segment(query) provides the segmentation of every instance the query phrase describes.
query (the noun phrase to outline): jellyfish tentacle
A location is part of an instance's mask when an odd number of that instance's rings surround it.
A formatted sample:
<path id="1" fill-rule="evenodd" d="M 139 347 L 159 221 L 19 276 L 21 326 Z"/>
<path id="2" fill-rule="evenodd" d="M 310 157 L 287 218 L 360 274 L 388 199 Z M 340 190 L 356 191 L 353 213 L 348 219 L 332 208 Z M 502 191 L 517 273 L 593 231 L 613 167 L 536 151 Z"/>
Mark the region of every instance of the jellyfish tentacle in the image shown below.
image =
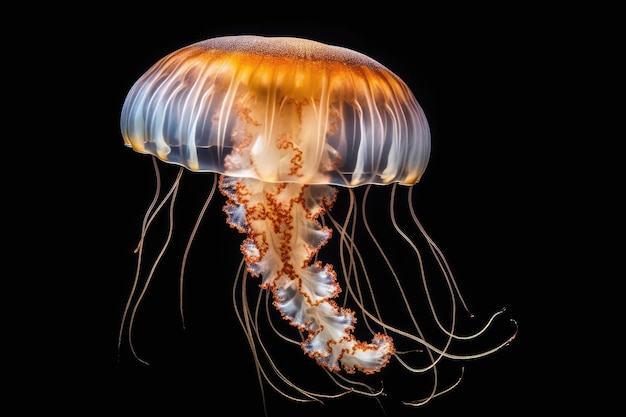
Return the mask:
<path id="1" fill-rule="evenodd" d="M 118 356 L 121 349 L 122 336 L 126 325 L 127 326 L 128 340 L 129 347 L 134 357 L 143 364 L 148 365 L 148 362 L 140 358 L 134 346 L 133 339 L 133 328 L 137 312 L 154 276 L 156 269 L 169 245 L 173 233 L 174 211 L 174 206 L 179 188 L 181 178 L 184 171 L 182 167 L 178 170 L 176 178 L 166 195 L 161 200 L 159 204 L 155 207 L 157 200 L 158 202 L 160 191 L 160 177 L 158 167 L 155 160 L 153 159 L 156 174 L 158 179 L 154 198 L 145 215 L 142 227 L 140 240 L 134 252 L 137 253 L 137 261 L 135 275 L 132 288 L 127 300 L 121 322 L 118 338 Z M 151 267 L 140 289 L 140 273 L 143 260 L 144 240 L 152 222 L 156 217 L 163 207 L 170 200 L 169 211 L 169 225 L 167 237 Z M 139 294 L 135 295 L 138 290 Z"/>
<path id="2" fill-rule="evenodd" d="M 290 324 L 309 334 L 301 344 L 303 350 L 319 364 L 332 371 L 344 370 L 349 373 L 360 371 L 366 374 L 377 372 L 385 366 L 395 351 L 392 338 L 384 334 L 375 334 L 370 342 L 359 341 L 352 333 L 357 319 L 350 309 L 338 306 L 334 300 L 341 291 L 332 265 L 312 260 L 332 234 L 332 229 L 321 225 L 316 219 L 331 208 L 336 198 L 336 189 L 327 185 L 306 185 L 295 183 L 272 183 L 254 179 L 221 176 L 219 189 L 229 199 L 224 207 L 228 223 L 234 228 L 248 235 L 240 247 L 251 275 L 262 277 L 261 287 L 271 291 L 274 298 L 273 304 Z"/>
<path id="3" fill-rule="evenodd" d="M 191 249 L 192 244 L 202 221 L 204 219 L 205 213 L 212 200 L 217 184 L 216 176 L 214 174 L 213 179 L 213 184 L 209 193 L 197 217 L 192 231 L 189 237 L 182 259 L 179 280 L 179 312 L 181 319 L 182 327 L 185 328 L 185 318 L 183 306 L 184 278 L 187 264 L 187 260 Z"/>

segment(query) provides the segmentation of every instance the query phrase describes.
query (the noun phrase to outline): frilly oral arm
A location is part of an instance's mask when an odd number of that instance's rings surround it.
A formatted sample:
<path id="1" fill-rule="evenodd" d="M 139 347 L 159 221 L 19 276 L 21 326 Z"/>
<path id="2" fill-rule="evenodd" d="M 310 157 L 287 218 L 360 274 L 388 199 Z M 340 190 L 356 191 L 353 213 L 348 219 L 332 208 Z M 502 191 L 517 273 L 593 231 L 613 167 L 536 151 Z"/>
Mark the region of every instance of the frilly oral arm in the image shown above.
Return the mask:
<path id="1" fill-rule="evenodd" d="M 358 341 L 352 333 L 356 320 L 352 311 L 338 306 L 333 300 L 341 291 L 332 265 L 311 261 L 331 235 L 331 229 L 321 226 L 317 220 L 318 216 L 331 208 L 335 200 L 337 190 L 327 185 L 305 185 L 294 183 L 269 183 L 251 179 L 223 178 L 220 184 L 221 191 L 229 199 L 224 209 L 231 226 L 248 235 L 241 247 L 250 273 L 255 276 L 262 276 L 262 288 L 272 289 L 275 306 L 289 323 L 308 333 L 307 339 L 302 343 L 303 350 L 319 364 L 333 371 L 343 370 L 352 373 L 358 370 L 368 374 L 376 372 L 386 365 L 395 350 L 391 337 L 376 333 L 370 343 Z"/>

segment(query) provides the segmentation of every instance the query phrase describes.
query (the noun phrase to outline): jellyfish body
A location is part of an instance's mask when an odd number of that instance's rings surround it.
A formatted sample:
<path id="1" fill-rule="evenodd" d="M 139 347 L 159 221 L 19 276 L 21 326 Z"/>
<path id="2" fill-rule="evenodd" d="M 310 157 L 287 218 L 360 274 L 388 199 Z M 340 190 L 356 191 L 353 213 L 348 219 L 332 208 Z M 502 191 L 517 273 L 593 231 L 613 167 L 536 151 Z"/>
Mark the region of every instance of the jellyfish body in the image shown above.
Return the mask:
<path id="1" fill-rule="evenodd" d="M 125 144 L 137 152 L 154 155 L 160 160 L 178 165 L 194 172 L 212 172 L 220 175 L 219 189 L 227 200 L 223 209 L 231 227 L 246 235 L 241 248 L 248 274 L 260 278 L 260 287 L 271 292 L 273 303 L 281 316 L 305 335 L 300 344 L 303 350 L 327 370 L 370 373 L 380 371 L 396 353 L 390 332 L 396 329 L 385 325 L 367 341 L 355 338 L 355 312 L 335 302 L 341 290 L 334 266 L 317 259 L 318 251 L 330 240 L 333 229 L 320 223 L 320 218 L 329 212 L 335 202 L 338 186 L 350 188 L 375 184 L 398 184 L 411 186 L 419 181 L 427 165 L 430 153 L 430 134 L 426 117 L 412 93 L 402 80 L 378 62 L 357 52 L 304 39 L 251 36 L 233 36 L 210 39 L 178 50 L 161 59 L 136 82 L 125 100 L 121 116 L 121 129 Z M 449 356 L 444 349 L 432 348 L 441 356 Z M 431 348 L 421 337 L 413 336 L 416 341 Z M 446 329 L 450 339 L 455 337 L 451 329 Z M 369 313 L 373 321 L 383 322 Z"/>

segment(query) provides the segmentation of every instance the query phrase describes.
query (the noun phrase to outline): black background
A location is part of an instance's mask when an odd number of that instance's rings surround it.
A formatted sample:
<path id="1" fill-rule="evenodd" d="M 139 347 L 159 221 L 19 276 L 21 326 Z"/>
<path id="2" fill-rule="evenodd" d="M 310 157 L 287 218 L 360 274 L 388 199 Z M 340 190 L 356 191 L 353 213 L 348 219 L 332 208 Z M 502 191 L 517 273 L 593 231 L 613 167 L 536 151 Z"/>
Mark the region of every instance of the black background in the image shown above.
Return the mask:
<path id="1" fill-rule="evenodd" d="M 416 190 L 416 210 L 426 228 L 448 257 L 466 298 L 483 318 L 502 307 L 519 323 L 519 335 L 511 345 L 492 356 L 467 364 L 464 380 L 456 390 L 417 410 L 397 406 L 396 398 L 384 399 L 387 416 L 434 416 L 469 412 L 486 416 L 532 412 L 539 406 L 555 411 L 571 403 L 555 393 L 568 377 L 564 376 L 560 358 L 573 347 L 563 347 L 563 324 L 569 320 L 553 306 L 563 294 L 552 290 L 560 267 L 551 255 L 563 221 L 549 200 L 562 193 L 560 178 L 547 177 L 545 149 L 555 147 L 554 125 L 544 123 L 553 117 L 547 104 L 557 96 L 561 81 L 553 64 L 571 42 L 565 34 L 551 32 L 554 19 L 541 10 L 499 10 L 470 8 L 433 12 L 421 8 L 390 5 L 379 10 L 361 10 L 361 14 L 308 4 L 291 5 L 286 18 L 238 4 L 224 4 L 225 9 L 197 8 L 126 10 L 94 9 L 58 42 L 59 60 L 67 61 L 58 80 L 58 95 L 78 103 L 55 120 L 72 121 L 67 148 L 54 155 L 69 155 L 72 151 L 81 156 L 48 158 L 62 178 L 54 183 L 61 194 L 49 200 L 53 231 L 47 232 L 46 247 L 63 250 L 47 264 L 59 271 L 40 285 L 36 294 L 50 305 L 24 327 L 38 341 L 28 344 L 28 362 L 35 370 L 22 373 L 15 384 L 19 391 L 41 392 L 48 409 L 89 414 L 97 412 L 163 412 L 177 415 L 262 414 L 261 397 L 250 352 L 231 305 L 231 284 L 240 259 L 239 245 L 243 237 L 226 226 L 218 195 L 198 241 L 198 254 L 187 279 L 187 330 L 182 330 L 178 316 L 177 265 L 164 265 L 155 279 L 151 301 L 146 303 L 137 323 L 136 347 L 151 366 L 140 365 L 125 348 L 118 361 L 117 338 L 123 309 L 133 280 L 134 253 L 142 217 L 152 197 L 154 180 L 150 159 L 123 147 L 118 118 L 126 94 L 137 78 L 163 55 L 197 41 L 222 35 L 249 34 L 304 37 L 357 50 L 384 64 L 407 83 L 425 111 L 431 127 L 433 146 L 429 167 Z M 383 415 L 375 402 L 355 396 L 320 404 L 296 404 L 267 391 L 268 415 Z M 188 176 L 184 191 L 200 200 L 210 188 L 209 179 Z M 302 363 L 292 364 L 306 372 L 309 360 L 301 356 Z M 382 379 L 402 378 L 391 370 Z M 21 404 L 26 410 L 39 404 L 26 402 Z M 70 248 L 60 242 L 71 239 Z"/>

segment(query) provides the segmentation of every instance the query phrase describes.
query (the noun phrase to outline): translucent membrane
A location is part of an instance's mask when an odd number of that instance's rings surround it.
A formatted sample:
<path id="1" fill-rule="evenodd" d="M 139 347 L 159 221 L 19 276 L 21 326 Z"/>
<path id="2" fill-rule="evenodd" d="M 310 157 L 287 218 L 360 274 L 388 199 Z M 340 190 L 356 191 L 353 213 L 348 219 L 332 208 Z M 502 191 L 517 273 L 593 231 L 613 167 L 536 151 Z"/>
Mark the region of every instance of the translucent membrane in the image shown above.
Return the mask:
<path id="1" fill-rule="evenodd" d="M 305 184 L 332 184 L 344 186 L 393 183 L 412 184 L 418 182 L 426 167 L 430 153 L 430 134 L 426 117 L 410 90 L 402 80 L 378 62 L 358 52 L 305 39 L 250 36 L 235 36 L 210 39 L 178 50 L 161 59 L 140 78 L 131 89 L 122 108 L 121 129 L 125 143 L 138 152 L 152 154 L 164 161 L 181 165 L 193 171 L 209 171 L 236 177 L 247 177 L 269 182 L 295 182 Z"/>

